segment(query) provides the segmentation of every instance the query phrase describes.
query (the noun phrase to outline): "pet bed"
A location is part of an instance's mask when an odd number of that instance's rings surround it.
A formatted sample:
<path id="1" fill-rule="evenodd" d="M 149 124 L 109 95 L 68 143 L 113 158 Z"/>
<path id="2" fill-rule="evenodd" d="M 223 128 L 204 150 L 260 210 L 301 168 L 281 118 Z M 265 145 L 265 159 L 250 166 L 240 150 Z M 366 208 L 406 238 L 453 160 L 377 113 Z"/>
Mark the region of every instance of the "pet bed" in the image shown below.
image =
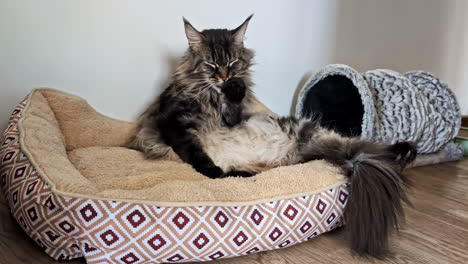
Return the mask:
<path id="1" fill-rule="evenodd" d="M 135 124 L 116 120 L 100 115 L 81 98 L 51 89 L 38 89 L 31 92 L 16 108 L 10 118 L 8 127 L 1 139 L 0 158 L 0 177 L 2 189 L 14 217 L 27 234 L 48 254 L 56 260 L 65 260 L 84 256 L 88 263 L 146 263 L 207 261 L 285 247 L 305 241 L 339 226 L 348 195 L 346 183 L 338 169 L 323 161 L 276 168 L 249 178 L 227 178 L 213 180 L 199 174 L 186 164 L 170 160 L 146 161 L 141 153 L 125 147 L 135 133 Z"/>
<path id="2" fill-rule="evenodd" d="M 322 125 L 332 128 L 341 134 L 347 136 L 358 136 L 362 139 L 394 143 L 400 141 L 411 141 L 417 144 L 418 154 L 424 154 L 418 156 L 415 165 L 421 165 L 461 159 L 463 155 L 463 149 L 457 144 L 451 142 L 460 130 L 461 119 L 460 108 L 454 95 L 445 83 L 435 76 L 427 72 L 419 71 L 410 72 L 403 74 L 385 69 L 379 69 L 360 73 L 351 67 L 340 64 L 330 64 L 316 71 L 306 82 L 299 91 L 295 111 L 296 118 L 318 116 Z"/>

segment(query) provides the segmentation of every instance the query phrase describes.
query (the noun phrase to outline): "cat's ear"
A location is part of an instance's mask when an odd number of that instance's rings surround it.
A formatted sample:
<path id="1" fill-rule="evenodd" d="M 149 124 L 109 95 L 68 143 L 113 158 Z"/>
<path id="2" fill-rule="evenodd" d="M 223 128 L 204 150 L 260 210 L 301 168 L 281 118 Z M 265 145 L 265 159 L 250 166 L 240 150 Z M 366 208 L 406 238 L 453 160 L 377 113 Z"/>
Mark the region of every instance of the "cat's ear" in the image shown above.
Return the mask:
<path id="1" fill-rule="evenodd" d="M 183 17 L 183 19 L 185 31 L 186 36 L 189 43 L 189 45 L 200 44 L 203 38 L 203 37 L 202 33 L 195 29 L 185 17 Z"/>
<path id="2" fill-rule="evenodd" d="M 245 34 L 250 20 L 253 16 L 253 14 L 251 14 L 240 26 L 233 30 L 232 29 L 233 38 L 234 42 L 239 43 L 243 43 L 243 42 L 245 38 Z"/>

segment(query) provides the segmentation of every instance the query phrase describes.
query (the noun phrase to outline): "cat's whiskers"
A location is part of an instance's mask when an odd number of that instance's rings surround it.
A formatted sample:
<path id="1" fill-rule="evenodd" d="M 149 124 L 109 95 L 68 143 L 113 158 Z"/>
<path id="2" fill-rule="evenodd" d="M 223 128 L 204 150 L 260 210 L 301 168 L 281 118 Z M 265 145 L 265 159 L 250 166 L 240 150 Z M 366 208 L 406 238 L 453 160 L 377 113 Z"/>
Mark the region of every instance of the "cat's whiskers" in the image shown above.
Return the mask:
<path id="1" fill-rule="evenodd" d="M 178 96 L 182 94 L 183 93 L 188 93 L 193 94 L 192 91 L 195 90 L 200 90 L 206 88 L 207 83 L 206 79 L 192 79 L 189 81 L 193 81 L 195 82 L 191 83 L 190 84 L 191 89 L 179 89 L 175 94 L 175 96 Z M 198 95 L 198 93 L 195 94 Z"/>
<path id="2" fill-rule="evenodd" d="M 190 93 L 194 96 L 193 99 L 195 99 L 203 95 L 207 90 L 207 88 L 210 88 L 210 83 L 204 82 L 206 83 L 201 83 L 204 85 L 198 86 L 194 89 L 190 92 L 196 92 L 194 93 Z"/>
<path id="3" fill-rule="evenodd" d="M 210 87 L 214 89 L 216 92 L 221 93 L 221 88 L 216 86 L 217 85 L 215 85 L 211 83 L 209 83 Z"/>

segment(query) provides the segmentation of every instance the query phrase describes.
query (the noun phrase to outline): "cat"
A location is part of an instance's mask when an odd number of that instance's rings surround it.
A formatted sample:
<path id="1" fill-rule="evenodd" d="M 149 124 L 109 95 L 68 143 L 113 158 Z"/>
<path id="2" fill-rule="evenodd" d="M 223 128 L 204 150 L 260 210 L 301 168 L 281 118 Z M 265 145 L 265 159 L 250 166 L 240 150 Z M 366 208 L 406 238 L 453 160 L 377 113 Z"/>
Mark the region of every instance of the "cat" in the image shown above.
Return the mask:
<path id="1" fill-rule="evenodd" d="M 251 16 L 235 29 L 210 29 L 199 32 L 184 18 L 184 25 L 189 47 L 172 78 L 172 82 L 143 114 L 139 124 L 139 130 L 131 146 L 143 152 L 149 158 L 178 158 L 192 165 L 195 170 L 211 178 L 218 178 L 235 175 L 248 176 L 276 167 L 307 162 L 312 160 L 323 159 L 341 168 L 349 182 L 350 196 L 345 212 L 345 221 L 350 232 L 351 248 L 360 255 L 381 256 L 387 252 L 389 235 L 392 228 L 398 226 L 398 218 L 402 211 L 402 202 L 407 201 L 405 179 L 401 172 L 406 165 L 415 159 L 416 153 L 414 145 L 409 142 L 402 142 L 391 145 L 365 141 L 355 138 L 344 137 L 321 126 L 317 120 L 277 116 L 257 106 L 256 100 L 251 89 L 250 68 L 254 55 L 253 51 L 244 47 L 243 42 Z"/>
<path id="2" fill-rule="evenodd" d="M 193 131 L 210 131 L 218 127 L 232 127 L 257 111 L 269 112 L 258 101 L 253 94 L 251 89 L 252 83 L 250 75 L 254 52 L 244 47 L 243 42 L 248 24 L 252 16 L 249 16 L 240 26 L 233 30 L 219 29 L 209 29 L 199 33 L 184 17 L 184 27 L 189 45 L 189 49 L 178 66 L 170 84 L 141 117 L 139 132 L 131 146 L 144 152 L 147 158 L 155 158 L 164 157 L 174 159 L 179 158 L 190 164 L 199 172 L 212 178 L 218 178 L 226 175 L 211 159 L 205 152 L 202 144 Z M 230 174 L 236 174 L 233 170 Z"/>

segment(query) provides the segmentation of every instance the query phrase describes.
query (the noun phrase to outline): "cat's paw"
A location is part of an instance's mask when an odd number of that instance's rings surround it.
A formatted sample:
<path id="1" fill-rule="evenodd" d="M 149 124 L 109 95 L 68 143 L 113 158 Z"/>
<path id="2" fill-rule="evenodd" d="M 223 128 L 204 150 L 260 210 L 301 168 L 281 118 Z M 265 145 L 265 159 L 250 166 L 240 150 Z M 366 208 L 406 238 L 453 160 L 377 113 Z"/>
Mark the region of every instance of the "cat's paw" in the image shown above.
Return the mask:
<path id="1" fill-rule="evenodd" d="M 238 124 L 242 121 L 242 107 L 240 104 L 228 103 L 227 104 L 223 104 L 222 111 L 222 118 L 224 122 L 228 127 L 232 127 Z"/>
<path id="2" fill-rule="evenodd" d="M 236 103 L 242 101 L 242 100 L 245 96 L 246 92 L 246 86 L 243 80 L 239 78 L 232 78 L 227 81 L 224 84 L 221 89 L 221 90 L 229 101 L 236 102 Z"/>
<path id="3" fill-rule="evenodd" d="M 256 174 L 245 171 L 232 170 L 225 174 L 229 176 L 242 177 L 250 177 L 255 175 Z"/>
<path id="4" fill-rule="evenodd" d="M 400 164 L 402 168 L 406 167 L 407 165 L 415 160 L 417 153 L 416 145 L 410 142 L 399 142 L 394 144 L 389 147 L 390 151 L 395 155 L 395 161 L 399 163 Z"/>
<path id="5" fill-rule="evenodd" d="M 212 166 L 204 168 L 202 171 L 199 171 L 206 176 L 212 179 L 222 178 L 226 176 L 225 175 L 222 169 L 217 166 Z"/>

